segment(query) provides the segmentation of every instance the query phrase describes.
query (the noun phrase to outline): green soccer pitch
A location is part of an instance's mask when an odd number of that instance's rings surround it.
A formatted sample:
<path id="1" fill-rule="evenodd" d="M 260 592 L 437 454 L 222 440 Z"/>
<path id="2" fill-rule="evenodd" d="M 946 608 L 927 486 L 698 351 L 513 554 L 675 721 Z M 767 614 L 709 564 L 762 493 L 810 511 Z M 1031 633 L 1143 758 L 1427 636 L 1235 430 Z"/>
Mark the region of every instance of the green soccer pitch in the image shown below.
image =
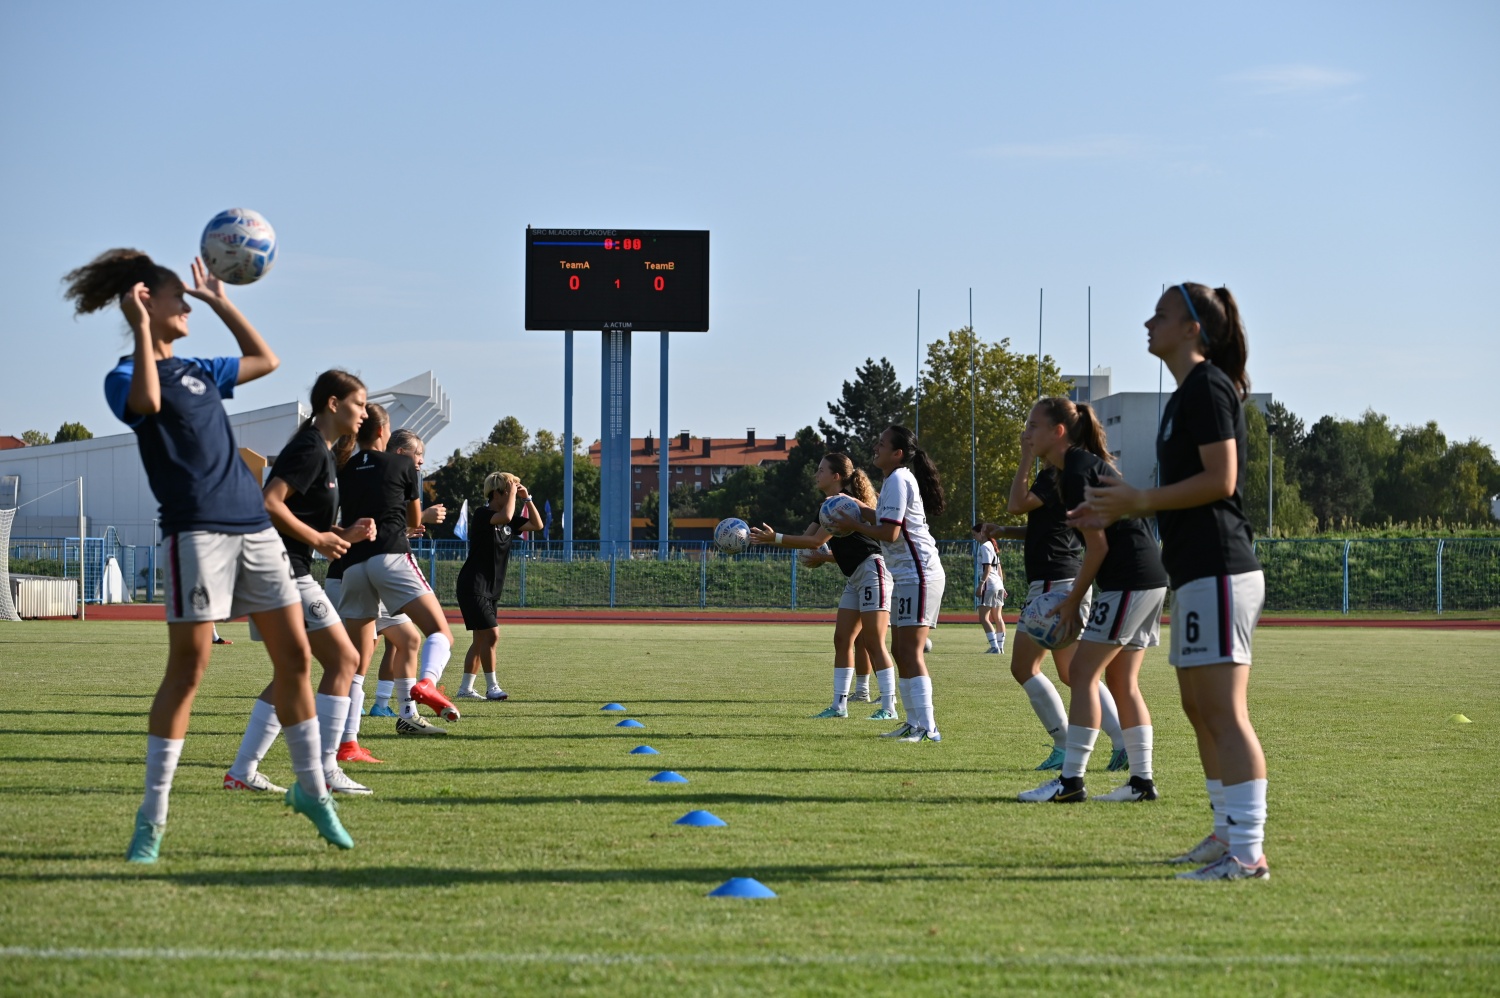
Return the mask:
<path id="1" fill-rule="evenodd" d="M 445 740 L 397 740 L 390 719 L 366 719 L 361 742 L 386 764 L 347 767 L 376 794 L 340 804 L 357 849 L 340 854 L 274 798 L 219 789 L 269 662 L 240 623 L 223 629 L 237 644 L 215 649 L 177 776 L 161 862 L 137 869 L 122 862 L 142 784 L 145 714 L 161 673 L 167 634 L 162 624 L 57 622 L 0 625 L 0 670 L 7 692 L 1 728 L 0 994 L 352 994 L 1001 993 L 1498 993 L 1500 984 L 1500 633 L 1273 628 L 1258 633 L 1251 707 L 1270 765 L 1269 882 L 1182 883 L 1160 861 L 1208 832 L 1206 794 L 1163 650 L 1150 653 L 1142 683 L 1155 717 L 1158 803 L 1022 806 L 1014 794 L 1037 785 L 1048 744 L 1002 657 L 984 655 L 977 625 L 945 623 L 930 657 L 942 744 L 894 744 L 861 702 L 844 721 L 811 719 L 830 700 L 830 627 L 509 625 L 502 630 L 502 675 L 509 703 L 462 702 L 466 714 Z M 709 899 L 705 894 L 732 876 L 756 877 L 780 896 L 770 900 Z M 1089 779 L 1095 793 L 1116 786 L 1103 737 Z M 718 814 L 727 828 L 686 828 L 672 822 L 698 807 Z M 292 779 L 280 741 L 262 769 L 283 785 Z M 644 729 L 619 729 L 607 701 L 621 701 Z M 648 783 L 663 768 L 687 775 L 685 786 Z M 463 632 L 444 683 L 457 687 Z M 660 756 L 628 754 L 644 742 Z"/>

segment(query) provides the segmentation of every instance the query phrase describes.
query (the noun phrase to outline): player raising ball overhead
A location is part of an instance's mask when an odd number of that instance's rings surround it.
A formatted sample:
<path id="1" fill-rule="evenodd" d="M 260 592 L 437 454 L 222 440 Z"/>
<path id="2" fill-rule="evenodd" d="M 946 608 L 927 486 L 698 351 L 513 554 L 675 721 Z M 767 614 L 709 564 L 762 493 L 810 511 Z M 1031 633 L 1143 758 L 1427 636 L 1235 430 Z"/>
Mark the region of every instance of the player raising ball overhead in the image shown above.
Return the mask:
<path id="1" fill-rule="evenodd" d="M 497 471 L 488 475 L 482 485 L 488 504 L 476 507 L 470 512 L 467 527 L 469 551 L 458 576 L 456 596 L 466 627 L 471 633 L 471 645 L 464 658 L 464 674 L 456 697 L 462 699 L 508 700 L 498 680 L 496 672 L 499 631 L 496 613 L 497 602 L 503 589 L 512 542 L 521 531 L 543 529 L 542 519 L 526 488 L 515 474 Z M 480 671 L 486 677 L 487 691 L 482 695 L 473 688 Z"/>
<path id="2" fill-rule="evenodd" d="M 114 414 L 135 432 L 150 486 L 159 503 L 167 566 L 166 604 L 169 645 L 166 673 L 153 703 L 148 724 L 146 790 L 126 857 L 130 862 L 156 862 L 168 815 L 168 800 L 198 687 L 211 654 L 214 621 L 248 613 L 262 635 L 274 669 L 275 707 L 283 723 L 296 781 L 284 799 L 294 810 L 309 817 L 325 840 L 347 850 L 354 843 L 341 824 L 325 782 L 319 730 L 309 678 L 310 651 L 302 620 L 302 602 L 288 566 L 288 555 L 267 514 L 259 486 L 240 456 L 222 403 L 238 385 L 264 376 L 277 368 L 279 360 L 248 320 L 226 297 L 222 283 L 194 259 L 193 288 L 137 250 L 113 249 L 67 275 L 66 295 L 81 315 L 118 303 L 130 327 L 135 347 L 105 377 L 105 396 Z M 241 355 L 202 359 L 175 355 L 175 343 L 188 335 L 189 296 L 205 303 L 220 317 L 237 341 Z"/>
<path id="3" fill-rule="evenodd" d="M 1227 289 L 1190 283 L 1173 286 L 1162 294 L 1146 324 L 1150 352 L 1162 359 L 1179 386 L 1164 407 L 1157 440 L 1160 486 L 1141 490 L 1112 477 L 1086 489 L 1086 502 L 1069 514 L 1078 526 L 1102 528 L 1122 518 L 1156 513 L 1161 539 L 1161 556 L 1173 590 L 1169 660 L 1175 666 L 1184 709 L 1193 726 L 1214 816 L 1214 832 L 1171 862 L 1198 866 L 1178 876 L 1189 880 L 1267 879 L 1270 873 L 1263 851 L 1267 779 L 1265 760 L 1247 708 L 1252 635 L 1264 603 L 1264 577 L 1253 551 L 1253 531 L 1241 505 L 1248 441 L 1243 401 L 1248 392 L 1247 338 L 1236 301 Z"/>
<path id="4" fill-rule="evenodd" d="M 850 531 L 836 535 L 820 525 L 811 533 L 800 535 L 783 535 L 763 524 L 751 530 L 752 543 L 815 551 L 825 544 L 847 580 L 837 611 L 835 632 L 834 697 L 831 706 L 816 716 L 820 718 L 847 718 L 847 706 L 856 669 L 857 651 L 862 649 L 875 669 L 881 695 L 881 706 L 869 719 L 890 720 L 895 718 L 895 684 L 885 638 L 893 586 L 878 541 L 866 535 Z M 824 457 L 815 472 L 815 482 L 827 497 L 845 494 L 865 507 L 871 507 L 878 499 L 865 473 L 855 468 L 847 455 L 832 452 Z"/>
<path id="5" fill-rule="evenodd" d="M 940 472 L 908 428 L 894 424 L 883 431 L 875 445 L 873 462 L 885 475 L 876 508 L 861 505 L 861 517 L 844 519 L 842 523 L 862 535 L 879 541 L 894 581 L 893 649 L 908 721 L 882 736 L 913 742 L 941 741 L 934 714 L 931 680 L 925 665 L 924 648 L 930 628 L 936 624 L 947 579 L 927 522 L 928 515 L 940 515 L 946 507 Z"/>

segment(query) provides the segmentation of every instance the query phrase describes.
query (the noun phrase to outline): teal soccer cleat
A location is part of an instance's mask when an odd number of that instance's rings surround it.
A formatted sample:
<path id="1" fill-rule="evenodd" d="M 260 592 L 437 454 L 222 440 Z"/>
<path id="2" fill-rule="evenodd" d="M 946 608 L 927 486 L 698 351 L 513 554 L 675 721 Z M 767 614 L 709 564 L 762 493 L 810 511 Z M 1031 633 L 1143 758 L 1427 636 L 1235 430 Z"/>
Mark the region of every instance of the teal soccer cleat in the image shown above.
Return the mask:
<path id="1" fill-rule="evenodd" d="M 355 843 L 339 821 L 336 807 L 331 794 L 319 799 L 313 798 L 302 790 L 301 785 L 295 783 L 285 796 L 285 803 L 295 811 L 308 817 L 315 826 L 321 837 L 331 844 L 342 849 L 352 849 Z"/>
<path id="2" fill-rule="evenodd" d="M 136 817 L 135 830 L 128 848 L 126 858 L 127 862 L 148 864 L 157 862 L 161 842 L 165 831 L 165 825 L 152 824 L 138 812 Z"/>

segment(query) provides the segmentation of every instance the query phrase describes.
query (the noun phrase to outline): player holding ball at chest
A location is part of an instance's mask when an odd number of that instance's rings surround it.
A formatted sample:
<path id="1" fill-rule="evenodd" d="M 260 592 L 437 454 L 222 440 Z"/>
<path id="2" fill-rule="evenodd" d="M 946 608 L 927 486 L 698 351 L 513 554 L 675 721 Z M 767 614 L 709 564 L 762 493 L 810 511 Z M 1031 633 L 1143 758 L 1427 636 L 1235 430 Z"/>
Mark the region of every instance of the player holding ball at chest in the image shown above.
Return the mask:
<path id="1" fill-rule="evenodd" d="M 504 584 L 512 544 L 521 532 L 541 530 L 544 524 L 526 488 L 515 474 L 498 471 L 487 475 L 483 487 L 488 502 L 471 510 L 468 525 L 468 555 L 458 575 L 456 596 L 466 628 L 471 632 L 471 645 L 465 655 L 463 677 L 456 697 L 460 699 L 508 700 L 497 678 L 497 651 L 499 632 L 496 609 Z M 479 671 L 485 673 L 487 691 L 482 695 L 473 688 Z"/>

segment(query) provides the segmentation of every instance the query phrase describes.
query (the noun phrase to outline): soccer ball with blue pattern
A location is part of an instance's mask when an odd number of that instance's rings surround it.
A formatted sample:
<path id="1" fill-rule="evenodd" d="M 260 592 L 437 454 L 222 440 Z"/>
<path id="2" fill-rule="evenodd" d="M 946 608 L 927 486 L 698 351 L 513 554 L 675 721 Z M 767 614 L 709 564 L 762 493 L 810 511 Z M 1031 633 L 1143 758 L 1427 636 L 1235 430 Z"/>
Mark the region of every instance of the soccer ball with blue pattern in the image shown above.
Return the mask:
<path id="1" fill-rule="evenodd" d="M 748 525 L 744 520 L 737 518 L 728 518 L 721 521 L 716 527 L 714 533 L 714 541 L 717 548 L 727 554 L 738 554 L 744 552 L 750 545 L 750 533 Z"/>
<path id="2" fill-rule="evenodd" d="M 1041 594 L 1027 603 L 1021 613 L 1018 627 L 1044 649 L 1056 649 L 1065 647 L 1077 639 L 1079 627 L 1069 628 L 1062 615 L 1047 616 L 1048 612 L 1066 600 L 1069 594 L 1061 590 L 1053 590 Z"/>
<path id="3" fill-rule="evenodd" d="M 846 536 L 852 532 L 849 528 L 835 529 L 838 522 L 846 516 L 857 521 L 862 513 L 859 505 L 847 495 L 841 493 L 829 497 L 820 505 L 819 516 L 820 525 L 832 535 L 838 537 Z"/>
<path id="4" fill-rule="evenodd" d="M 244 285 L 257 281 L 272 269 L 276 254 L 276 235 L 270 224 L 258 212 L 248 209 L 232 208 L 219 213 L 206 226 L 200 242 L 200 255 L 211 273 L 227 284 Z"/>

